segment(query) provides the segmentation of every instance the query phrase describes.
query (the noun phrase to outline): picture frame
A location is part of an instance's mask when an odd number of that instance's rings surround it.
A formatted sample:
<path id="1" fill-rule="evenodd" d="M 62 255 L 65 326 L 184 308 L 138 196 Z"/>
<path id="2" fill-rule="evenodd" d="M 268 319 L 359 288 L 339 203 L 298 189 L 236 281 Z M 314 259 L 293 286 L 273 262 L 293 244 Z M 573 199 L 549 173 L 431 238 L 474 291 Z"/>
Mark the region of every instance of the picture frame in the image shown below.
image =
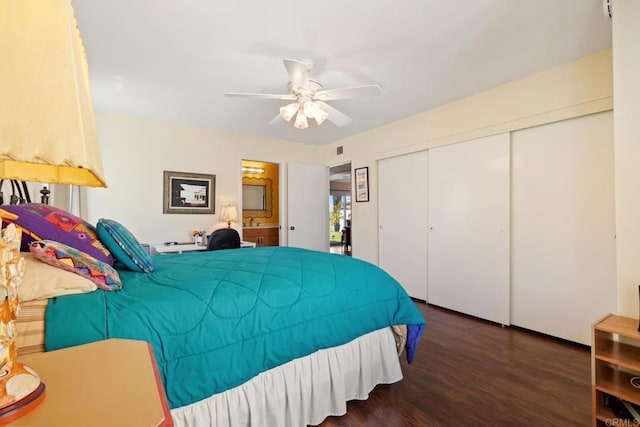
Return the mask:
<path id="1" fill-rule="evenodd" d="M 163 213 L 168 214 L 215 214 L 215 184 L 216 176 L 209 174 L 169 171 L 164 171 L 164 180 Z"/>
<path id="2" fill-rule="evenodd" d="M 355 187 L 356 193 L 355 202 L 369 202 L 369 188 L 368 167 L 362 167 L 354 169 L 355 181 Z"/>

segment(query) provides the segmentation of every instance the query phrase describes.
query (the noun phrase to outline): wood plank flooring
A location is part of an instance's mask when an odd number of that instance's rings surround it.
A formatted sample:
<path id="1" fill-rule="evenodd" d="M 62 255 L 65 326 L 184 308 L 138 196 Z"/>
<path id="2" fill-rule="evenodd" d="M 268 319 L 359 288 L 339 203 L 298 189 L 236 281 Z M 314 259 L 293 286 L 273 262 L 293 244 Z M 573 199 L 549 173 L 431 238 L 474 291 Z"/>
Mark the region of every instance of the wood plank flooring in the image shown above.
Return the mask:
<path id="1" fill-rule="evenodd" d="M 322 427 L 344 426 L 589 426 L 591 422 L 590 353 L 588 348 L 564 342 L 517 328 L 504 327 L 422 303 L 415 302 L 428 322 L 414 362 L 409 366 L 402 357 L 404 379 L 395 384 L 377 386 L 366 401 L 353 401 L 348 403 L 347 414 L 341 417 L 329 417 L 323 422 Z"/>

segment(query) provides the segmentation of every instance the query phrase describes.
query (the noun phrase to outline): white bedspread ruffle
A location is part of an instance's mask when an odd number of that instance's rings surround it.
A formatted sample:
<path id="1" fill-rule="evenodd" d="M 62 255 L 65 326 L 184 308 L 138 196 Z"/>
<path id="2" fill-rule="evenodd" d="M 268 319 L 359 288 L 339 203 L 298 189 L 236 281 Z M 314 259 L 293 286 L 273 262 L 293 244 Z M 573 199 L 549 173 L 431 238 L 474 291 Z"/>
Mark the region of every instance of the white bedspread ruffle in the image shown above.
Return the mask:
<path id="1" fill-rule="evenodd" d="M 393 333 L 389 327 L 365 335 L 345 345 L 322 350 L 303 358 L 297 359 L 262 373 L 251 380 L 235 388 L 200 401 L 171 411 L 176 426 L 256 427 L 291 426 L 319 425 L 328 415 L 342 415 L 346 413 L 346 402 L 355 399 L 363 400 L 368 398 L 369 392 L 378 384 L 389 384 L 403 379 Z"/>

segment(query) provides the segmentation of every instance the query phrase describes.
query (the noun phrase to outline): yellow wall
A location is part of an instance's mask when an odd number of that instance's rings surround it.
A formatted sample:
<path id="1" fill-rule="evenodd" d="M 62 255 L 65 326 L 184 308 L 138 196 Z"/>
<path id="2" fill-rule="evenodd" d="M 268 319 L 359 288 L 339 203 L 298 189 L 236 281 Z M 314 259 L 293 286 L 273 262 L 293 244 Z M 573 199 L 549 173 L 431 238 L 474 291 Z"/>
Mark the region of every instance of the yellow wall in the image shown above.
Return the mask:
<path id="1" fill-rule="evenodd" d="M 347 161 L 351 154 L 359 154 L 364 151 L 372 152 L 375 159 L 385 158 L 458 142 L 474 139 L 593 113 L 613 109 L 612 50 L 608 49 L 565 64 L 522 78 L 444 105 L 354 136 L 323 147 L 327 164 L 336 164 Z M 336 146 L 344 146 L 344 155 L 336 155 Z"/>
<path id="2" fill-rule="evenodd" d="M 243 209 L 242 218 L 243 216 L 243 222 L 248 223 L 250 218 L 260 218 L 260 223 L 265 224 L 279 224 L 279 164 L 247 160 L 242 160 L 242 167 L 259 167 L 263 168 L 265 172 L 262 174 L 242 173 L 243 180 L 243 184 L 248 184 L 252 183 L 244 178 L 257 178 L 270 179 L 272 184 L 272 200 L 270 210 L 266 212 L 262 211 L 249 210 L 249 211 Z"/>

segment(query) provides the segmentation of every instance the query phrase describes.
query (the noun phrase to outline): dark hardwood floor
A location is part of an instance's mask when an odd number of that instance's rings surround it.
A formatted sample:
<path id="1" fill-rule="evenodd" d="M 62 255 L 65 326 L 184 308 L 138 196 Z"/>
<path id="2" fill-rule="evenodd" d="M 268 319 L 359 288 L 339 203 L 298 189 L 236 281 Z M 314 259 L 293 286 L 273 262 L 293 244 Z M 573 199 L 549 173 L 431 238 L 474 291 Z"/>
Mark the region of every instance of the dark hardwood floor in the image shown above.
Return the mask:
<path id="1" fill-rule="evenodd" d="M 395 384 L 377 386 L 366 401 L 349 401 L 346 416 L 327 418 L 321 426 L 589 426 L 591 422 L 590 355 L 588 348 L 564 342 L 517 328 L 505 327 L 425 304 L 415 302 L 428 322 L 414 362 L 408 366 L 403 354 L 402 363 L 404 379 Z"/>

